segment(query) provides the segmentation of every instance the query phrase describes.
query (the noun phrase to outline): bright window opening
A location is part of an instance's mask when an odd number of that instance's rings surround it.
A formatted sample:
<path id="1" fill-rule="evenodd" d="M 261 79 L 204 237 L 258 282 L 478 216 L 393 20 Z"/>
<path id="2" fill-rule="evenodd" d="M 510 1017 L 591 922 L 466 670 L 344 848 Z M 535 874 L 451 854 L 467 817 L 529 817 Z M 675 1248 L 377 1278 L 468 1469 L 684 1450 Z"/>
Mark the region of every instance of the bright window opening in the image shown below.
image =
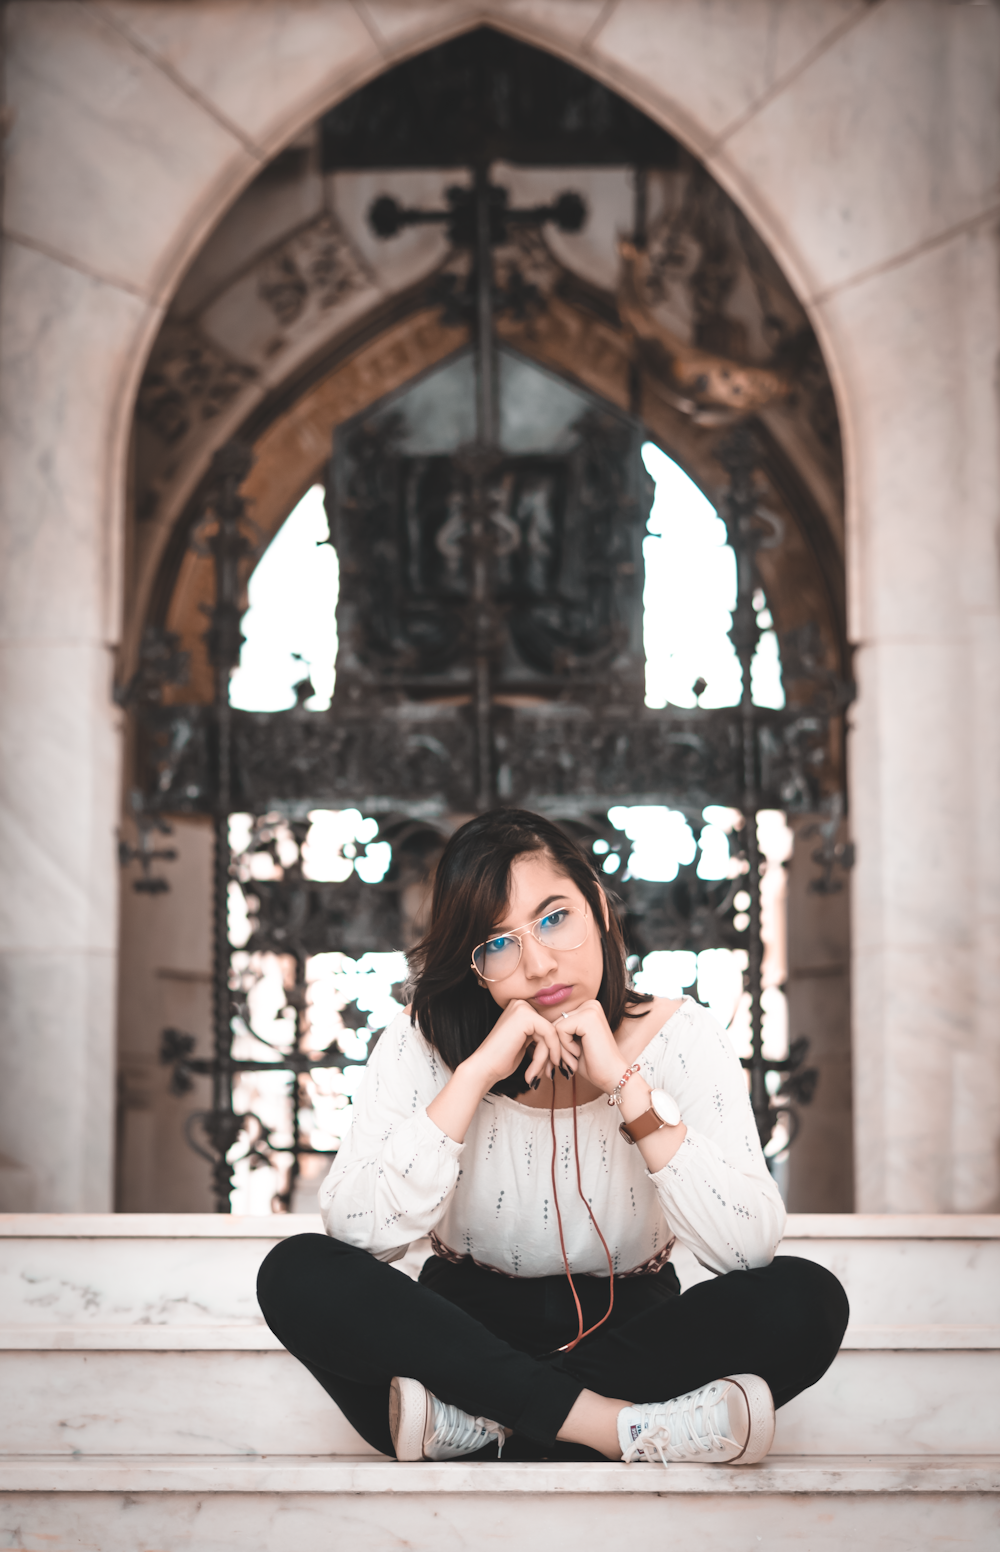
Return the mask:
<path id="1" fill-rule="evenodd" d="M 305 703 L 310 710 L 328 709 L 333 692 L 337 641 L 336 614 L 339 590 L 339 568 L 335 549 L 330 543 L 322 486 L 315 485 L 306 493 L 274 537 L 249 580 L 249 606 L 241 623 L 245 638 L 240 665 L 231 679 L 231 704 L 246 711 L 275 712 L 295 705 L 295 684 L 309 676 L 317 693 Z"/>
<path id="2" fill-rule="evenodd" d="M 645 540 L 644 638 L 646 655 L 646 703 L 650 708 L 736 705 L 740 697 L 740 667 L 729 634 L 737 592 L 735 556 L 727 543 L 725 525 L 705 495 L 672 459 L 650 442 L 641 449 L 644 462 L 657 488 L 649 522 L 649 535 Z M 755 597 L 762 634 L 752 665 L 751 682 L 755 704 L 780 708 L 785 704 L 777 639 L 762 591 Z M 692 686 L 701 678 L 707 686 L 697 699 Z"/>

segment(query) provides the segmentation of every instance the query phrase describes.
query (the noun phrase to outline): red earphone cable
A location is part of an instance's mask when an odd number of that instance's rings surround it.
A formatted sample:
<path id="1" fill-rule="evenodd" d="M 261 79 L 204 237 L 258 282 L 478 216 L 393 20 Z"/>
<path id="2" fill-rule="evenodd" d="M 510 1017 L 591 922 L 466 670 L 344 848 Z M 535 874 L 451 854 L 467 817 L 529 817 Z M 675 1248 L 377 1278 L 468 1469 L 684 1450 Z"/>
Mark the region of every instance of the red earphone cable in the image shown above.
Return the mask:
<path id="1" fill-rule="evenodd" d="M 559 1205 L 556 1174 L 558 1146 L 555 1125 L 555 1084 L 553 1073 L 552 1092 L 550 1102 L 550 1123 L 552 1142 L 551 1180 L 562 1258 L 578 1316 L 578 1333 L 574 1340 L 555 1350 L 561 1352 L 571 1352 L 582 1340 L 606 1322 L 612 1313 L 614 1301 L 614 1273 L 612 1256 L 592 1210 L 583 1192 L 578 1139 L 576 1084 L 575 1073 L 572 1079 L 573 1138 L 578 1192 L 604 1250 L 608 1263 L 610 1278 L 610 1297 L 608 1310 L 600 1320 L 584 1332 L 582 1309 L 569 1266 Z"/>

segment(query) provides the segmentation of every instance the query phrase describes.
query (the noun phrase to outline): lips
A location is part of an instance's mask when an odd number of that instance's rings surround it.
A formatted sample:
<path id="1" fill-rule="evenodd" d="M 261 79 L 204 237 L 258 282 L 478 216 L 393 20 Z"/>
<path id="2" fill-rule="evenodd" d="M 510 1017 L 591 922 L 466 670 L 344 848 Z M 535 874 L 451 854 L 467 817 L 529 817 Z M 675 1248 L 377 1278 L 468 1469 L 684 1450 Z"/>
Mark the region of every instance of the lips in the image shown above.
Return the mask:
<path id="1" fill-rule="evenodd" d="M 535 994 L 534 1001 L 543 1008 L 553 1006 L 565 1000 L 572 994 L 572 986 L 564 984 L 554 984 Z"/>

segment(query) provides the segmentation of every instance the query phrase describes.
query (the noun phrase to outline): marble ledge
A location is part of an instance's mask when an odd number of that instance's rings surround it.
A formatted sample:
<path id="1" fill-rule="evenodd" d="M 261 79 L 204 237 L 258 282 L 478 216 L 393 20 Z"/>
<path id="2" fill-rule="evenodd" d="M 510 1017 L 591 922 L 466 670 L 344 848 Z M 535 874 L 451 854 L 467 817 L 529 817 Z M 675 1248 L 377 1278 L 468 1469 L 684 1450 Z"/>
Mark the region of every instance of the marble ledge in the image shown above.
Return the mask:
<path id="1" fill-rule="evenodd" d="M 25 1323 L 12 1326 L 0 1326 L 0 1352 L 17 1351 L 40 1352 L 91 1351 L 122 1352 L 130 1351 L 237 1352 L 285 1351 L 266 1324 L 250 1321 L 243 1323 L 178 1326 L 151 1324 L 118 1325 L 82 1323 L 49 1327 Z"/>
<path id="2" fill-rule="evenodd" d="M 840 1350 L 921 1351 L 937 1351 L 960 1350 L 987 1351 L 1000 1349 L 1000 1325 L 925 1324 L 921 1325 L 861 1325 L 847 1328 Z"/>
<path id="3" fill-rule="evenodd" d="M 0 1239 L 180 1239 L 254 1239 L 277 1240 L 302 1232 L 324 1232 L 319 1214 L 273 1215 L 250 1216 L 203 1213 L 180 1214 L 158 1213 L 54 1214 L 0 1214 Z"/>
<path id="4" fill-rule="evenodd" d="M 404 1463 L 382 1459 L 302 1456 L 236 1457 L 100 1457 L 0 1456 L 0 1492 L 91 1493 L 234 1493 L 415 1494 L 558 1495 L 630 1494 L 651 1495 L 965 1493 L 1000 1494 L 1000 1457 L 839 1456 L 773 1457 L 753 1467 L 726 1467 L 671 1463 L 665 1477 L 657 1466 L 639 1468 L 613 1463 Z"/>
<path id="5" fill-rule="evenodd" d="M 0 1239 L 250 1239 L 279 1240 L 299 1232 L 324 1232 L 319 1214 L 247 1216 L 203 1214 L 79 1214 L 0 1214 Z M 984 1240 L 1000 1239 L 1000 1214 L 789 1214 L 783 1245 L 799 1240 L 935 1240 L 939 1239 Z"/>
<path id="6" fill-rule="evenodd" d="M 20 1324 L 0 1327 L 0 1352 L 15 1351 L 40 1352 L 58 1351 L 241 1352 L 283 1351 L 282 1346 L 263 1322 L 206 1324 L 190 1326 L 144 1323 L 114 1325 L 82 1322 L 70 1325 Z M 847 1351 L 1000 1351 L 1000 1325 L 931 1323 L 918 1325 L 861 1325 L 848 1328 L 840 1348 Z"/>

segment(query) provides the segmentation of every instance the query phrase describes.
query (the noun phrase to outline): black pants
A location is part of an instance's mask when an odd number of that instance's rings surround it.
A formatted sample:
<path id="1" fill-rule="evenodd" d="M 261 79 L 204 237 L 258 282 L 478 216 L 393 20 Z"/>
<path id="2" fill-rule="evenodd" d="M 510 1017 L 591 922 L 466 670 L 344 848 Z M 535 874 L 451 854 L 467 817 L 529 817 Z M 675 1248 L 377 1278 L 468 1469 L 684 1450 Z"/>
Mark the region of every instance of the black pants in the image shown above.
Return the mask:
<path id="1" fill-rule="evenodd" d="M 388 1425 L 388 1388 L 394 1374 L 417 1378 L 442 1400 L 511 1427 L 515 1435 L 504 1448 L 504 1459 L 601 1459 L 595 1451 L 554 1438 L 582 1389 L 635 1402 L 667 1400 L 727 1374 L 752 1372 L 766 1379 L 778 1407 L 820 1379 L 837 1353 L 848 1319 L 848 1299 L 835 1276 L 811 1261 L 781 1256 L 766 1268 L 728 1273 L 682 1293 L 671 1265 L 654 1275 L 616 1281 L 613 1318 L 568 1355 L 552 1352 L 577 1334 L 576 1315 L 565 1276 L 513 1280 L 466 1261 L 458 1265 L 432 1257 L 424 1265 L 418 1283 L 363 1251 L 319 1234 L 290 1236 L 269 1253 L 258 1274 L 258 1299 L 267 1323 L 283 1345 L 307 1367 L 363 1437 L 380 1452 L 393 1454 Z M 598 1320 L 607 1308 L 608 1280 L 584 1276 L 576 1279 L 587 1326 Z"/>

